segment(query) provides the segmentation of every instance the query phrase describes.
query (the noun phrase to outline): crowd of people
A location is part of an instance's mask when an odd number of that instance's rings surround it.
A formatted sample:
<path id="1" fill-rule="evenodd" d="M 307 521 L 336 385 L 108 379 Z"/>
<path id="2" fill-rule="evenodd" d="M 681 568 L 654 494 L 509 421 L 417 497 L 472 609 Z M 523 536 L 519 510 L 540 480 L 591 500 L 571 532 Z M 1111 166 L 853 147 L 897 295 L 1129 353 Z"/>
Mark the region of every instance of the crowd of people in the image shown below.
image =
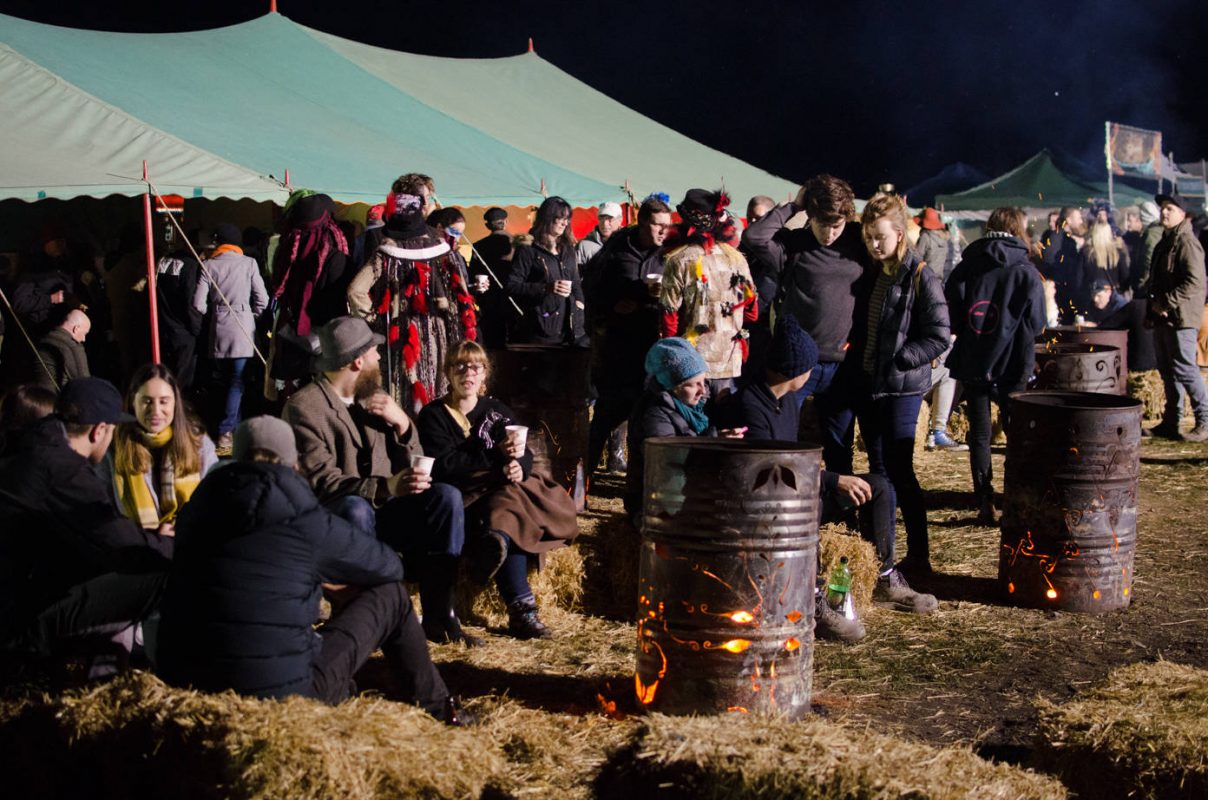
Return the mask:
<path id="1" fill-rule="evenodd" d="M 1111 324 L 1127 304 L 1142 303 L 1167 393 L 1166 415 L 1152 435 L 1208 439 L 1208 401 L 1195 352 L 1205 304 L 1204 256 L 1182 197 L 1169 193 L 1126 213 L 1122 233 L 1110 208 L 1060 210 L 1034 244 L 1022 209 L 995 209 L 981 237 L 961 251 L 934 208 L 913 217 L 903 197 L 879 191 L 858 214 L 852 187 L 829 174 L 808 180 L 791 203 L 751 198 L 744 229 L 724 191 L 690 189 L 674 210 L 664 195 L 641 200 L 631 226 L 619 203 L 601 204 L 593 232 L 576 241 L 570 204 L 554 196 L 537 206 L 528 234 L 510 237 L 503 208 L 486 211 L 487 236 L 464 249 L 465 213 L 438 206 L 432 177 L 403 174 L 360 229 L 338 220 L 332 198 L 303 190 L 291 194 L 270 252 L 261 233 L 219 224 L 200 253 L 182 240 L 167 241 L 158 263 L 159 363 L 146 363 L 134 311 L 148 291 L 126 259 L 80 258 L 60 229 L 48 230 L 38 251 L 5 267 L 6 333 L 0 350 L 7 390 L 0 408 L 0 638 L 6 649 L 45 660 L 88 647 L 97 675 L 142 656 L 173 684 L 271 697 L 300 694 L 335 702 L 350 695 L 356 671 L 379 646 L 399 677 L 404 698 L 449 721 L 464 719 L 429 658 L 426 642 L 484 644 L 463 629 L 453 602 L 459 580 L 495 585 L 508 610 L 507 636 L 549 638 L 528 579 L 544 554 L 572 542 L 579 531 L 572 497 L 535 463 L 522 418 L 490 393 L 493 353 L 512 344 L 581 350 L 591 362 L 592 421 L 585 449 L 587 470 L 624 472 L 626 519 L 640 527 L 645 492 L 644 441 L 665 435 L 820 441 L 825 465 L 820 486 L 823 519 L 848 522 L 874 545 L 879 565 L 875 599 L 904 612 L 929 613 L 937 599 L 910 587 L 932 573 L 924 490 L 914 464 L 916 428 L 924 397 L 932 398 L 927 448 L 967 449 L 980 521 L 996 522 L 990 456 L 991 400 L 1007 418 L 1010 394 L 1028 387 L 1037 336 L 1058 322 Z M 864 626 L 832 609 L 818 592 L 817 633 L 848 642 L 864 637 Z M 968 444 L 954 442 L 946 426 L 959 387 L 968 406 Z M 854 474 L 855 423 L 868 453 L 868 474 Z M 1195 427 L 1180 434 L 1183 395 L 1191 397 Z M 422 617 L 414 611 L 404 581 L 418 584 Z M 907 535 L 904 555 L 895 545 L 898 509 Z M 323 596 L 331 602 L 331 617 L 315 629 Z"/>

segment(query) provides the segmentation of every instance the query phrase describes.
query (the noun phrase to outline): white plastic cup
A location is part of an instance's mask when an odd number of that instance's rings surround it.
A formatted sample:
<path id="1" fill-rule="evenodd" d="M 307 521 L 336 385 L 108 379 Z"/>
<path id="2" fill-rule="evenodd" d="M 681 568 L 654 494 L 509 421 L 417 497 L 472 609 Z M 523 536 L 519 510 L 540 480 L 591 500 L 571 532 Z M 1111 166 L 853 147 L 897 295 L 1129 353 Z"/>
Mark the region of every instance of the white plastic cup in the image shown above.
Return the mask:
<path id="1" fill-rule="evenodd" d="M 645 275 L 645 281 L 648 286 L 653 287 L 661 284 L 663 277 L 662 273 L 650 273 Z"/>
<path id="2" fill-rule="evenodd" d="M 520 446 L 521 448 L 525 447 L 527 440 L 528 427 L 521 425 L 509 425 L 504 427 L 509 441 Z"/>
<path id="3" fill-rule="evenodd" d="M 486 293 L 490 288 L 490 277 L 484 274 L 475 275 L 475 289 L 481 293 Z"/>
<path id="4" fill-rule="evenodd" d="M 1074 319 L 1074 325 L 1080 327 L 1085 325 L 1086 321 L 1084 315 L 1076 315 Z"/>
<path id="5" fill-rule="evenodd" d="M 411 458 L 411 467 L 424 475 L 431 475 L 435 461 L 434 457 L 423 456 L 414 454 Z"/>

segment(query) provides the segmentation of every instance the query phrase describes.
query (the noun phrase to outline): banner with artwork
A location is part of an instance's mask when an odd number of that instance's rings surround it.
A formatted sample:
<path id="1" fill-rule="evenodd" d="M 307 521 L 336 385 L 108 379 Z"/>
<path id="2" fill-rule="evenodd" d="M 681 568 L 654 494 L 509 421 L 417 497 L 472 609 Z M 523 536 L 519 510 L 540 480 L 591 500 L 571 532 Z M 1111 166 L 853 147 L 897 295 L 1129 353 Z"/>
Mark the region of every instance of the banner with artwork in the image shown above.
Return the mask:
<path id="1" fill-rule="evenodd" d="M 1160 131 L 1154 131 L 1108 122 L 1106 126 L 1106 152 L 1109 171 L 1116 175 L 1133 176 L 1157 180 L 1162 177 L 1162 135 Z"/>

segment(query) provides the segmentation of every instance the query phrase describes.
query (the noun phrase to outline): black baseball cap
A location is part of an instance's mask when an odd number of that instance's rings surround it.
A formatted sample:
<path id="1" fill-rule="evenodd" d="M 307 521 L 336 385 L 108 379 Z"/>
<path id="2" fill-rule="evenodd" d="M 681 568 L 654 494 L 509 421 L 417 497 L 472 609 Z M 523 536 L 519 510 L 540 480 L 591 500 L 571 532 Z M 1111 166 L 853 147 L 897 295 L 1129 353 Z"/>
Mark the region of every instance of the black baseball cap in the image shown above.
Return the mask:
<path id="1" fill-rule="evenodd" d="M 131 423 L 136 421 L 135 417 L 123 411 L 121 394 L 111 383 L 104 379 L 93 377 L 75 378 L 63 386 L 56 403 L 56 415 L 65 422 L 76 424 L 119 423 Z"/>

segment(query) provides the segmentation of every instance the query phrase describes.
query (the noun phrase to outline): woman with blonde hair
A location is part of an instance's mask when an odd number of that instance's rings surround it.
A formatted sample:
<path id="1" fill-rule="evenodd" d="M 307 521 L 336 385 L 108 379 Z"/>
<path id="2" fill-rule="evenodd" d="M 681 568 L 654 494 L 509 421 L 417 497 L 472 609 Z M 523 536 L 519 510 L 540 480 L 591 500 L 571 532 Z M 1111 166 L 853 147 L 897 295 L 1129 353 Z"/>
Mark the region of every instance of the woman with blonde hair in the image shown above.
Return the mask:
<path id="1" fill-rule="evenodd" d="M 1092 309 L 1093 287 L 1098 280 L 1106 280 L 1117 294 L 1127 292 L 1131 295 L 1129 288 L 1130 268 L 1130 260 L 1127 247 L 1122 238 L 1115 233 L 1110 223 L 1106 221 L 1097 221 L 1091 225 L 1089 234 L 1080 254 L 1082 259 L 1082 277 L 1083 291 L 1080 309 L 1084 313 Z"/>
<path id="2" fill-rule="evenodd" d="M 897 195 L 880 194 L 869 200 L 863 212 L 860 229 L 874 266 L 865 274 L 857 296 L 851 339 L 851 356 L 844 362 L 845 379 L 868 453 L 871 472 L 888 477 L 902 513 L 907 536 L 908 555 L 903 567 L 921 574 L 930 571 L 927 521 L 923 493 L 914 471 L 913 455 L 916 426 L 923 394 L 931 388 L 931 363 L 945 351 L 949 343 L 948 311 L 939 277 L 922 263 L 910 247 L 906 236 L 909 214 L 904 201 Z M 901 576 L 892 569 L 878 583 L 878 589 Z"/>
<path id="3" fill-rule="evenodd" d="M 117 501 L 123 513 L 146 529 L 154 530 L 163 535 L 172 535 L 176 517 L 206 473 L 217 463 L 214 443 L 206 434 L 202 426 L 184 405 L 178 382 L 170 370 L 160 364 L 147 364 L 134 374 L 126 395 L 125 409 L 136 417 L 137 422 L 119 424 L 115 433 L 112 457 L 104 462 L 110 470 Z"/>
<path id="4" fill-rule="evenodd" d="M 508 632 L 517 639 L 548 638 L 551 634 L 538 617 L 536 601 L 527 579 L 528 569 L 538 555 L 566 545 L 577 536 L 576 511 L 569 494 L 546 476 L 533 473 L 533 459 L 511 409 L 486 393 L 491 368 L 486 351 L 475 342 L 463 341 L 450 348 L 443 369 L 451 391 L 423 408 L 416 422 L 424 452 L 435 459 L 432 479 L 458 487 L 466 504 L 467 549 L 472 552 L 471 577 L 482 584 L 493 578 L 509 613 Z"/>

